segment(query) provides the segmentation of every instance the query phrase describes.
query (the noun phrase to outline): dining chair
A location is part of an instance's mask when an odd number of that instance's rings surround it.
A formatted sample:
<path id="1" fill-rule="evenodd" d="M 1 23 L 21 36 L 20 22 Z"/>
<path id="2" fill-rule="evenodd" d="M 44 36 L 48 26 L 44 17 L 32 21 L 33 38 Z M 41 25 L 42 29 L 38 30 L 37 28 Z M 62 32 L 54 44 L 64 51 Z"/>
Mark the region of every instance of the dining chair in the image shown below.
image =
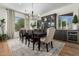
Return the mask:
<path id="1" fill-rule="evenodd" d="M 40 41 L 46 44 L 46 47 L 48 53 L 48 44 L 50 43 L 51 44 L 51 48 L 53 48 L 53 39 L 55 31 L 55 28 L 51 27 L 47 29 L 47 36 L 43 38 L 42 37 Z"/>
<path id="2" fill-rule="evenodd" d="M 25 39 L 26 30 L 24 29 L 20 29 L 19 31 L 19 35 L 20 39 L 22 42 L 22 44 Z"/>
<path id="3" fill-rule="evenodd" d="M 21 41 L 22 39 L 22 30 L 19 30 L 19 37 Z"/>
<path id="4" fill-rule="evenodd" d="M 32 40 L 32 33 L 33 35 L 32 30 L 28 30 L 27 32 L 26 39 L 26 43 L 28 40 L 28 48 L 30 44 L 30 43 Z"/>
<path id="5" fill-rule="evenodd" d="M 32 30 L 28 30 L 26 33 L 26 37 L 25 35 L 26 39 L 25 37 L 25 43 L 26 45 L 28 41 L 28 48 L 31 42 L 32 44 L 33 42 L 33 49 L 34 51 L 34 47 L 36 40 L 35 35 L 34 35 Z"/>
<path id="6" fill-rule="evenodd" d="M 28 33 L 26 31 L 25 36 L 25 44 L 26 46 L 27 42 L 29 39 Z M 28 44 L 29 46 L 29 43 Z"/>
<path id="7" fill-rule="evenodd" d="M 36 43 L 37 46 L 38 40 L 37 41 L 38 37 L 33 33 L 36 31 L 33 31 L 32 37 L 31 41 L 32 39 L 33 46 L 33 51 Z"/>

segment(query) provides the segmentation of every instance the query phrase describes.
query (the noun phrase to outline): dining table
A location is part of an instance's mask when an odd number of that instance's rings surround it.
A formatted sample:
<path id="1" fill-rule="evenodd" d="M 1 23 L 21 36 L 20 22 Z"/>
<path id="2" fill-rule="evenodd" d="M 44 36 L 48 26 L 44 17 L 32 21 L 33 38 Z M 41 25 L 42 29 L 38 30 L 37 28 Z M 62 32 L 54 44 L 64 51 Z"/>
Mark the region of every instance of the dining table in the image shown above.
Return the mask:
<path id="1" fill-rule="evenodd" d="M 40 52 L 40 44 L 41 44 L 40 40 L 41 38 L 46 36 L 46 32 L 42 31 L 34 30 L 29 30 L 27 31 L 29 39 L 32 39 L 33 41 L 33 51 L 34 49 L 35 41 L 39 42 L 38 43 L 38 49 Z"/>

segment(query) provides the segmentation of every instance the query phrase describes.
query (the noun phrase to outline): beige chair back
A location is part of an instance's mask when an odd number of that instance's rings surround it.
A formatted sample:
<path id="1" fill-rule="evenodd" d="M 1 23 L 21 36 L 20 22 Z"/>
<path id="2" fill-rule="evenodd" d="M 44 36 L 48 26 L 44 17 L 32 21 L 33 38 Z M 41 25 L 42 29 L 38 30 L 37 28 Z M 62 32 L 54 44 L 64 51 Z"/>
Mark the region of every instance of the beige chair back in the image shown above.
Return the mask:
<path id="1" fill-rule="evenodd" d="M 55 28 L 51 27 L 47 29 L 47 33 L 46 42 L 48 43 L 53 40 L 54 34 L 55 32 Z"/>

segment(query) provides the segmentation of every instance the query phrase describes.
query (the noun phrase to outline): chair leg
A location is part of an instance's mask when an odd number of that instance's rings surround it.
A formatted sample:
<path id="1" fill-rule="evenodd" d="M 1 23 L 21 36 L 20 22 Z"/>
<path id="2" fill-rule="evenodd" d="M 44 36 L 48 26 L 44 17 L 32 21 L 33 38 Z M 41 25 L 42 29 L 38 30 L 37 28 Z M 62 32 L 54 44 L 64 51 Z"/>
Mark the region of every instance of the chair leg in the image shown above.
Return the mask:
<path id="1" fill-rule="evenodd" d="M 53 48 L 53 44 L 51 40 L 51 48 Z"/>
<path id="2" fill-rule="evenodd" d="M 33 41 L 33 49 L 34 51 L 34 47 L 35 43 L 33 39 Z"/>
<path id="3" fill-rule="evenodd" d="M 46 44 L 46 47 L 48 53 L 48 44 Z"/>
<path id="4" fill-rule="evenodd" d="M 25 39 L 25 46 L 27 43 L 27 39 Z"/>
<path id="5" fill-rule="evenodd" d="M 30 38 L 28 41 L 28 48 L 30 44 Z"/>
<path id="6" fill-rule="evenodd" d="M 39 38 L 38 45 L 38 49 L 40 52 L 40 45 L 41 43 Z"/>
<path id="7" fill-rule="evenodd" d="M 22 36 L 22 44 L 24 39 Z"/>

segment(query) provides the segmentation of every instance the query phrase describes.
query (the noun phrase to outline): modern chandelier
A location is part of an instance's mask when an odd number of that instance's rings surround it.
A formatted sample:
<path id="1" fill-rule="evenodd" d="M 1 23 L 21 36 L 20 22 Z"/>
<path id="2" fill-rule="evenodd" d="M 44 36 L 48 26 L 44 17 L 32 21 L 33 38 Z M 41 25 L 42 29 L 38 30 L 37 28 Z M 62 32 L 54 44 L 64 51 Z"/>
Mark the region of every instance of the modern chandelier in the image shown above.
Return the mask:
<path id="1" fill-rule="evenodd" d="M 33 13 L 34 15 L 33 6 L 33 2 L 32 5 L 32 17 L 34 16 Z"/>

